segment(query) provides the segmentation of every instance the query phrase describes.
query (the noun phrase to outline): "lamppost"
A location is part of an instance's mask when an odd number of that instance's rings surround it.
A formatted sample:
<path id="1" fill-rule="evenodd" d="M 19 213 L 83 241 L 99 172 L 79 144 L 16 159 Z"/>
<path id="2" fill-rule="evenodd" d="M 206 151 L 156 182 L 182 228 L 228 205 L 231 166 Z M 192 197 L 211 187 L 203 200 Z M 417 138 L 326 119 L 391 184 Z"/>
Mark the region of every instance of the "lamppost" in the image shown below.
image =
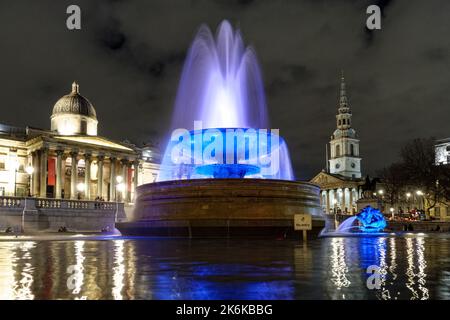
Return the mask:
<path id="1" fill-rule="evenodd" d="M 336 230 L 338 226 L 337 215 L 337 208 L 336 210 L 337 199 L 334 198 L 333 201 L 333 207 L 335 219 L 335 228 Z"/>
<path id="2" fill-rule="evenodd" d="M 392 218 L 393 221 L 395 217 L 394 216 L 394 211 L 395 211 L 393 207 L 391 207 L 390 210 Z"/>
<path id="3" fill-rule="evenodd" d="M 85 184 L 81 182 L 77 184 L 77 189 L 79 193 L 78 194 L 78 200 L 81 200 L 81 193 L 84 192 L 85 188 Z"/>
<path id="4" fill-rule="evenodd" d="M 377 209 L 384 210 L 383 198 L 384 190 L 381 189 L 377 192 L 379 196 L 378 199 L 378 204 L 379 208 Z"/>
<path id="5" fill-rule="evenodd" d="M 31 166 L 27 166 L 26 169 L 26 171 L 29 177 L 27 178 L 29 178 L 28 185 L 28 197 L 31 197 L 31 183 L 32 175 L 34 171 L 34 168 Z"/>
<path id="6" fill-rule="evenodd" d="M 411 194 L 412 193 L 408 192 L 404 195 L 406 195 L 406 204 L 408 209 L 408 213 L 410 213 L 411 212 L 410 203 Z"/>
<path id="7" fill-rule="evenodd" d="M 417 199 L 420 199 L 419 206 L 420 210 L 424 212 L 425 213 L 425 212 L 424 204 L 424 200 L 423 196 L 424 194 L 421 190 L 417 190 L 416 193 L 416 194 L 419 198 Z M 428 219 L 428 218 L 425 214 L 426 218 Z"/>
<path id="8" fill-rule="evenodd" d="M 122 194 L 125 188 L 125 185 L 121 182 L 123 181 L 123 177 L 119 175 L 119 176 L 116 177 L 116 203 L 119 199 L 121 202 L 122 198 Z M 119 193 L 119 198 L 118 196 Z"/>
<path id="9" fill-rule="evenodd" d="M 417 190 L 416 193 L 417 196 L 420 197 L 420 205 L 421 209 L 425 209 L 423 207 L 423 199 L 422 195 L 423 197 L 423 192 L 421 190 Z"/>
<path id="10" fill-rule="evenodd" d="M 12 163 L 12 166 L 14 170 L 14 196 L 15 198 L 17 194 L 16 181 L 17 173 L 20 166 L 20 163 L 16 160 L 15 159 Z"/>

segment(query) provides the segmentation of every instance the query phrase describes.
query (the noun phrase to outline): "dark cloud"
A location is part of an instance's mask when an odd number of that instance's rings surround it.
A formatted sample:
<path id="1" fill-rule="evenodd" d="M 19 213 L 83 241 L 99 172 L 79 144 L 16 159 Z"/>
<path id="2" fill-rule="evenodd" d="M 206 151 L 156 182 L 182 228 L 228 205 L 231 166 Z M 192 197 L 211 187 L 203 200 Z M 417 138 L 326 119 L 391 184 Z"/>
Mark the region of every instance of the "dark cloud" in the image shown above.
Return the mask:
<path id="1" fill-rule="evenodd" d="M 116 139 L 128 139 L 137 143 L 152 140 L 160 140 L 167 134 L 180 74 L 187 49 L 200 25 L 205 23 L 214 29 L 225 18 L 241 29 L 245 41 L 255 49 L 261 64 L 272 127 L 280 129 L 289 146 L 293 164 L 299 178 L 309 178 L 325 166 L 325 147 L 335 127 L 340 71 L 345 70 L 349 99 L 354 119 L 353 124 L 360 136 L 364 173 L 371 173 L 396 159 L 401 145 L 412 137 L 449 137 L 450 99 L 448 92 L 450 85 L 450 40 L 448 36 L 450 4 L 447 0 L 417 1 L 332 1 L 328 0 L 276 1 L 175 0 L 171 1 L 98 1 L 80 0 L 76 2 L 82 9 L 82 31 L 70 31 L 65 28 L 66 8 L 72 1 L 5 1 L 0 2 L 0 38 L 2 42 L 0 53 L 0 117 L 1 123 L 49 128 L 49 118 L 53 105 L 58 98 L 69 91 L 72 80 L 79 80 L 81 92 L 94 103 L 99 119 L 99 134 Z M 368 32 L 365 27 L 366 9 L 369 4 L 379 4 L 383 12 L 382 30 Z"/>

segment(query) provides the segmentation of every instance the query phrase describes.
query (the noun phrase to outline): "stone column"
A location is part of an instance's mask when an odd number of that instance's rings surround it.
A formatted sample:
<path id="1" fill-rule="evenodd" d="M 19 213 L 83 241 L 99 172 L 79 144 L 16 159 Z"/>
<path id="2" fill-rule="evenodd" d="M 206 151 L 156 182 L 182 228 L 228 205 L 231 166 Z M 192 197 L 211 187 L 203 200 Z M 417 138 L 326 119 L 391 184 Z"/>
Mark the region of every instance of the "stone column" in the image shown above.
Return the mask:
<path id="1" fill-rule="evenodd" d="M 91 176 L 90 172 L 91 162 L 91 154 L 87 154 L 87 152 L 84 156 L 85 164 L 85 182 L 84 180 L 85 186 L 85 199 L 90 200 L 90 190 Z"/>
<path id="2" fill-rule="evenodd" d="M 32 152 L 32 166 L 34 170 L 32 176 L 31 182 L 32 186 L 32 196 L 37 197 L 39 194 L 39 169 L 40 171 L 38 153 L 39 152 L 36 151 Z"/>
<path id="3" fill-rule="evenodd" d="M 111 157 L 110 160 L 110 193 L 109 198 L 110 196 L 110 201 L 115 201 L 115 192 L 116 184 L 115 167 L 116 159 L 115 157 Z"/>
<path id="4" fill-rule="evenodd" d="M 350 192 L 349 196 L 350 200 L 350 211 L 353 215 L 353 194 L 354 190 L 353 188 L 348 192 Z"/>
<path id="5" fill-rule="evenodd" d="M 330 191 L 328 190 L 326 190 L 326 202 L 327 214 L 330 214 Z"/>
<path id="6" fill-rule="evenodd" d="M 40 165 L 40 179 L 39 177 L 40 183 L 40 190 L 39 197 L 44 198 L 46 197 L 47 185 L 47 168 L 48 154 L 48 150 L 47 148 L 43 148 L 42 150 L 41 148 Z"/>
<path id="7" fill-rule="evenodd" d="M 103 195 L 103 165 L 104 157 L 103 155 L 99 155 L 98 157 L 97 166 L 97 195 L 98 197 L 102 197 Z"/>
<path id="8" fill-rule="evenodd" d="M 342 213 L 345 213 L 346 203 L 346 197 L 345 192 L 347 188 L 340 189 L 342 190 L 342 208 L 341 206 Z"/>
<path id="9" fill-rule="evenodd" d="M 128 200 L 128 169 L 129 163 L 127 159 L 123 159 L 121 160 L 122 166 L 122 174 L 123 182 L 124 186 L 122 194 L 123 199 L 122 200 L 123 202 L 127 202 Z"/>
<path id="10" fill-rule="evenodd" d="M 133 192 L 133 199 L 131 200 L 135 201 L 137 193 L 138 181 L 139 162 L 139 161 L 137 160 L 133 162 L 134 169 L 134 173 L 133 188 L 134 188 Z"/>
<path id="11" fill-rule="evenodd" d="M 70 153 L 71 161 L 71 179 L 70 198 L 71 200 L 77 199 L 76 193 L 77 191 L 76 189 L 78 177 L 78 173 L 77 158 L 78 152 L 74 151 Z"/>
<path id="12" fill-rule="evenodd" d="M 56 179 L 55 192 L 55 196 L 57 199 L 61 199 L 62 181 L 62 156 L 64 152 L 63 150 L 56 150 L 57 157 L 56 162 Z"/>

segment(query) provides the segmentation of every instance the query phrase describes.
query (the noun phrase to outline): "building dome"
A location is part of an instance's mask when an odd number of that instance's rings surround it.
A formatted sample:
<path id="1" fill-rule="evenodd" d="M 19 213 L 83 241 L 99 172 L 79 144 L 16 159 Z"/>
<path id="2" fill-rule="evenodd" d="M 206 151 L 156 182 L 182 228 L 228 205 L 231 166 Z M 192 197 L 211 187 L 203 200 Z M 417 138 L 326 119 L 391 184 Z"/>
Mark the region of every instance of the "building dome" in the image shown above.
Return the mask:
<path id="1" fill-rule="evenodd" d="M 96 119 L 96 112 L 92 104 L 88 99 L 83 96 L 79 94 L 79 85 L 75 81 L 72 85 L 72 92 L 64 96 L 57 101 L 53 108 L 52 116 L 59 114 L 71 114 L 82 115 L 90 117 Z"/>
<path id="2" fill-rule="evenodd" d="M 64 96 L 57 101 L 53 108 L 53 111 L 51 117 L 51 130 L 56 131 L 61 135 L 97 135 L 97 125 L 98 123 L 95 109 L 90 101 L 79 93 L 79 86 L 75 81 L 72 85 L 72 89 L 71 93 Z"/>

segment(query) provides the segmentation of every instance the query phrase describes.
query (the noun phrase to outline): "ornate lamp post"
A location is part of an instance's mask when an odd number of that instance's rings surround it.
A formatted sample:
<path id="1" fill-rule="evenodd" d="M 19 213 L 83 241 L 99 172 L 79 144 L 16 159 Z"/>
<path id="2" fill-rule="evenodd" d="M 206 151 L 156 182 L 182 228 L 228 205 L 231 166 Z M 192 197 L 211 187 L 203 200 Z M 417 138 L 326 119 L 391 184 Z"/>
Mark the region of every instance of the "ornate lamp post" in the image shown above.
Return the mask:
<path id="1" fill-rule="evenodd" d="M 335 219 L 335 228 L 336 230 L 338 226 L 337 215 L 337 208 L 336 210 L 337 199 L 334 198 L 333 201 L 333 208 Z"/>
<path id="2" fill-rule="evenodd" d="M 122 194 L 125 188 L 125 186 L 123 182 L 123 177 L 121 176 L 117 176 L 116 179 L 116 191 L 117 189 L 116 196 L 116 203 L 119 199 L 120 202 L 122 199 Z M 119 197 L 117 196 L 119 193 Z"/>
<path id="3" fill-rule="evenodd" d="M 78 195 L 78 200 L 82 199 L 81 198 L 81 195 L 83 191 L 84 193 L 85 187 L 86 187 L 84 183 L 81 182 L 77 184 L 77 191 L 79 192 Z"/>
<path id="4" fill-rule="evenodd" d="M 33 196 L 31 194 L 31 183 L 32 175 L 34 171 L 34 168 L 31 166 L 27 166 L 26 169 L 26 171 L 28 175 L 28 197 L 29 197 Z"/>

